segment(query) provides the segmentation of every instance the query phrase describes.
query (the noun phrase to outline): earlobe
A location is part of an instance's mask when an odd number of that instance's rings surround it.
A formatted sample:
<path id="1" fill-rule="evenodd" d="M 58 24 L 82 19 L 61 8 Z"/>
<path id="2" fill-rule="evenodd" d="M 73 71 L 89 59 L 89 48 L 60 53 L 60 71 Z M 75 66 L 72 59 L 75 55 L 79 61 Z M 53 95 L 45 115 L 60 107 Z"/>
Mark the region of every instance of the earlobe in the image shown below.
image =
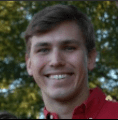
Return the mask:
<path id="1" fill-rule="evenodd" d="M 96 58 L 97 54 L 96 49 L 94 49 L 89 53 L 88 58 L 88 70 L 91 71 L 93 70 L 95 66 Z"/>
<path id="2" fill-rule="evenodd" d="M 27 71 L 30 76 L 32 76 L 32 72 L 31 61 L 30 57 L 29 57 L 27 53 L 25 56 L 26 65 Z"/>

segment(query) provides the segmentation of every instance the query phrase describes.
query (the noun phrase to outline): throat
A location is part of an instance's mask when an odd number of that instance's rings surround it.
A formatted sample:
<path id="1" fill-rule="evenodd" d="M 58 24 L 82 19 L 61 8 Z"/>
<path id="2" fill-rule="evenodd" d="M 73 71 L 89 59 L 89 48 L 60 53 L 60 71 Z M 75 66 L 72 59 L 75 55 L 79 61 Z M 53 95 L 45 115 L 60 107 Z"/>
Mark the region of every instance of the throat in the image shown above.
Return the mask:
<path id="1" fill-rule="evenodd" d="M 89 95 L 89 88 L 85 88 L 87 89 L 81 90 L 83 91 L 77 90 L 81 92 L 78 93 L 77 91 L 78 94 L 74 95 L 73 98 L 69 99 L 68 97 L 68 101 L 66 98 L 65 102 L 63 99 L 63 101 L 59 101 L 58 99 L 58 101 L 49 97 L 49 95 L 47 98 L 47 95 L 43 93 L 42 93 L 45 106 L 48 111 L 52 113 L 56 113 L 58 115 L 59 119 L 65 119 L 69 118 L 67 119 L 72 119 L 73 113 L 75 108 L 80 106 L 86 99 L 87 101 L 87 99 Z"/>

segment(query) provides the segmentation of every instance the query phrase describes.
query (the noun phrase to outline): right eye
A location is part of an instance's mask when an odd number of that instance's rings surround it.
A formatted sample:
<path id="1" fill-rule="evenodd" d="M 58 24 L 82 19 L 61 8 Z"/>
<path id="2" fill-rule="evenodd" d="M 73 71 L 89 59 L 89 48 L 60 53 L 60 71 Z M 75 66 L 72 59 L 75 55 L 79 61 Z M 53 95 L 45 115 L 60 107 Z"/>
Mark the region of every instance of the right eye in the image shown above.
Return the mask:
<path id="1" fill-rule="evenodd" d="M 41 48 L 43 49 L 39 49 L 37 52 L 41 53 L 45 53 L 49 52 L 49 49 L 47 48 Z"/>
<path id="2" fill-rule="evenodd" d="M 70 51 L 70 52 L 76 50 L 76 48 L 72 46 L 67 46 L 63 48 L 65 49 L 63 50 Z"/>

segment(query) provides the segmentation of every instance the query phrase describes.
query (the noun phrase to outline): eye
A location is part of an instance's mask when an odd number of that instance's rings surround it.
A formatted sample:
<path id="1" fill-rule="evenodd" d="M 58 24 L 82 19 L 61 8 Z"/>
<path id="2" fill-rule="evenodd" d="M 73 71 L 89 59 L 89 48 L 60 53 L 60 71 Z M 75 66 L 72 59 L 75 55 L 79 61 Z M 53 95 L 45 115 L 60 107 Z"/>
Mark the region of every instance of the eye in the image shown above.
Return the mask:
<path id="1" fill-rule="evenodd" d="M 75 47 L 70 46 L 66 46 L 64 49 L 68 51 L 72 51 L 76 49 Z"/>
<path id="2" fill-rule="evenodd" d="M 43 49 L 39 49 L 37 52 L 41 53 L 45 53 L 49 52 L 49 49 L 47 48 L 41 48 Z"/>

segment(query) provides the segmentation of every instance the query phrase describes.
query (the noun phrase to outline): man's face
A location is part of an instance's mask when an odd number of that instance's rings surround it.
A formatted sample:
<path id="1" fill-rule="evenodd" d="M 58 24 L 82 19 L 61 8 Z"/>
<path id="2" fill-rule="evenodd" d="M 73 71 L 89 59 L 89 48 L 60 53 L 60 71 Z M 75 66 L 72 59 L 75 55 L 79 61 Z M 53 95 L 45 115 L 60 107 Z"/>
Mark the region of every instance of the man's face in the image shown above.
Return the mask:
<path id="1" fill-rule="evenodd" d="M 83 89 L 88 89 L 88 69 L 90 69 L 94 66 L 94 62 L 88 58 L 86 49 L 83 36 L 78 26 L 75 22 L 72 22 L 66 21 L 55 27 L 55 28 L 48 32 L 41 34 L 37 36 L 33 36 L 31 39 L 31 49 L 30 56 L 27 60 L 27 68 L 29 75 L 33 76 L 34 79 L 40 88 L 44 97 L 60 100 L 61 100 L 73 97 L 77 94 Z"/>

